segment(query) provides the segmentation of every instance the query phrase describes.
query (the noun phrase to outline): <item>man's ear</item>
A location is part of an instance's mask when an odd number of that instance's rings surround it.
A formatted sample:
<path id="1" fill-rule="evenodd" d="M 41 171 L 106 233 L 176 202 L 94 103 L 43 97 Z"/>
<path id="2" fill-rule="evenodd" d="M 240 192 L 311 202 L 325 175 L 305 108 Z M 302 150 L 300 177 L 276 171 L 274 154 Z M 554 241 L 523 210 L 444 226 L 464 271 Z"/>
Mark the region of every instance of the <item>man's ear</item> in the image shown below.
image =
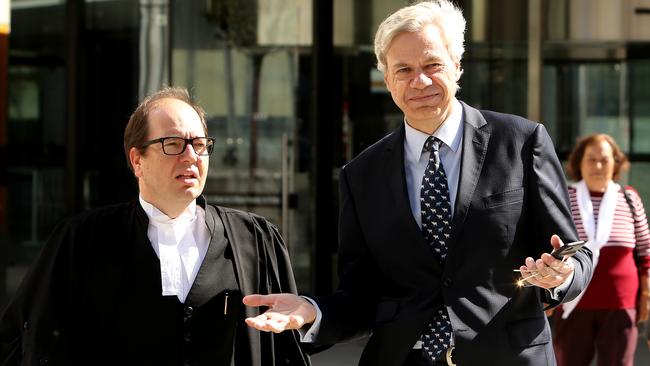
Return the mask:
<path id="1" fill-rule="evenodd" d="M 131 147 L 129 151 L 129 159 L 133 168 L 134 173 L 137 178 L 141 177 L 142 173 L 142 168 L 141 163 L 142 155 L 140 151 L 136 148 L 135 147 Z"/>
<path id="2" fill-rule="evenodd" d="M 455 80 L 457 84 L 463 72 L 463 71 L 461 68 L 460 62 L 455 62 Z"/>

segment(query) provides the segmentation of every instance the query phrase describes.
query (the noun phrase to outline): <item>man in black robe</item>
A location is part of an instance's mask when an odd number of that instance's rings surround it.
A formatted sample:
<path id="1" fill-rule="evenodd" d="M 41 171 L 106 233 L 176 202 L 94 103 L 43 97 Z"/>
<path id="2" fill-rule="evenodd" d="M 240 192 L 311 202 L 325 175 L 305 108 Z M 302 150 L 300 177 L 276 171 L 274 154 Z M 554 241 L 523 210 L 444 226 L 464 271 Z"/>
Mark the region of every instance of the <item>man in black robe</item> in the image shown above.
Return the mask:
<path id="1" fill-rule="evenodd" d="M 192 101 L 187 91 L 181 88 L 164 88 L 145 99 L 133 113 L 125 130 L 124 148 L 129 166 L 137 178 L 140 194 L 138 200 L 85 212 L 57 226 L 13 299 L 0 318 L 0 365 L 231 365 L 309 365 L 309 358 L 301 351 L 297 333 L 262 334 L 245 326 L 242 319 L 259 314 L 241 304 L 241 296 L 252 293 L 297 292 L 286 247 L 276 227 L 261 217 L 249 213 L 207 204 L 202 195 L 214 142 L 208 135 L 203 109 Z"/>

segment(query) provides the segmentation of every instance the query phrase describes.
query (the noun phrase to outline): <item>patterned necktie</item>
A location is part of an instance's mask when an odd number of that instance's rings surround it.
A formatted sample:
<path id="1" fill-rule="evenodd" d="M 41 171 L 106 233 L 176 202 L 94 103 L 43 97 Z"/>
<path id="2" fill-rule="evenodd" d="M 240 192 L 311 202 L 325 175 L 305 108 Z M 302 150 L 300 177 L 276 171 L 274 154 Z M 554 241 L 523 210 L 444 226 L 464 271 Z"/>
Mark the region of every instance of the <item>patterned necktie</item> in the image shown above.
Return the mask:
<path id="1" fill-rule="evenodd" d="M 447 178 L 439 154 L 440 139 L 430 136 L 425 143 L 423 151 L 430 151 L 430 158 L 423 177 L 421 189 L 421 214 L 422 232 L 427 242 L 433 251 L 436 258 L 442 265 L 446 257 L 448 248 L 447 243 L 451 233 L 451 212 L 447 182 Z M 443 304 L 436 312 L 431 322 L 427 326 L 422 335 L 423 351 L 426 357 L 432 361 L 445 360 L 445 351 L 450 345 L 452 328 L 446 308 Z"/>

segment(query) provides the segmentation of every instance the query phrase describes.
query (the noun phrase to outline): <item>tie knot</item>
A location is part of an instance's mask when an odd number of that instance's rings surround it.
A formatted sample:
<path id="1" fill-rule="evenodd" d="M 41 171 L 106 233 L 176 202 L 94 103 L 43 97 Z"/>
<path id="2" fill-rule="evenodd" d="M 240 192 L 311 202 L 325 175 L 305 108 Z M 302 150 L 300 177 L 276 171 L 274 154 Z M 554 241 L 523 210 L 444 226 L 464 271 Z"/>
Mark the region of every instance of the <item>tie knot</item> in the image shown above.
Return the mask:
<path id="1" fill-rule="evenodd" d="M 425 143 L 423 148 L 423 152 L 427 152 L 432 151 L 430 152 L 435 152 L 439 151 L 440 143 L 442 142 L 438 138 L 433 136 L 429 136 Z"/>

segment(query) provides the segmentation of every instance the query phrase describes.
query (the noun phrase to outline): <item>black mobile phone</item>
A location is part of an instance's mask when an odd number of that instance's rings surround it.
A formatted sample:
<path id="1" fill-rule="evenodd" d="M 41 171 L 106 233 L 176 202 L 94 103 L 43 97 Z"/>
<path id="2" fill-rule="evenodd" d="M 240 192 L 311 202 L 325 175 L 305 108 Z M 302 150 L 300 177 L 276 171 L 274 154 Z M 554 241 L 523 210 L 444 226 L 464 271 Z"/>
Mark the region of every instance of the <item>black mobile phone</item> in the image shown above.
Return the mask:
<path id="1" fill-rule="evenodd" d="M 555 258 L 559 259 L 563 259 L 563 257 L 571 257 L 586 244 L 586 241 L 577 241 L 575 242 L 567 243 L 557 249 L 554 249 L 551 253 Z"/>

